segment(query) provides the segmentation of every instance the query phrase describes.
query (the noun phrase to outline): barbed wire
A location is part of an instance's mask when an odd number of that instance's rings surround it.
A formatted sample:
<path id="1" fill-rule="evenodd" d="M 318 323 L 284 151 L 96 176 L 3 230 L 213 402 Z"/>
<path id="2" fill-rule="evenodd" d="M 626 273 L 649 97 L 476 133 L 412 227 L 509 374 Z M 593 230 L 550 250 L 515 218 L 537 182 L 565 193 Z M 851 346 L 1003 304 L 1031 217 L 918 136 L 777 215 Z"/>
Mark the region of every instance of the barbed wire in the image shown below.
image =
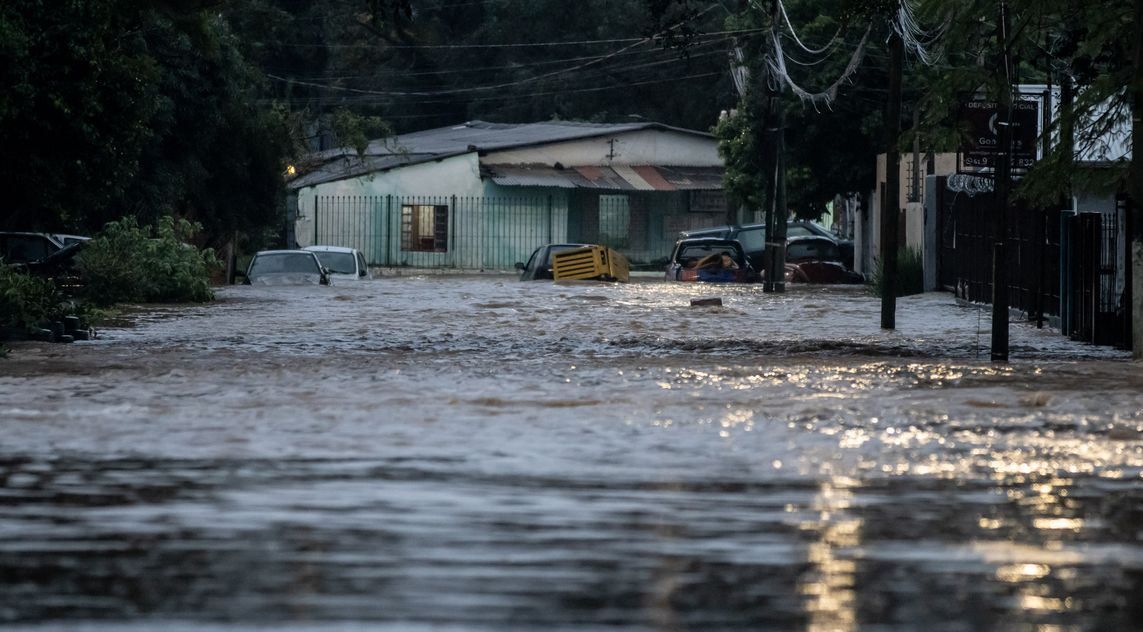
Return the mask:
<path id="1" fill-rule="evenodd" d="M 947 177 L 946 182 L 946 189 L 955 193 L 962 193 L 972 197 L 978 194 L 994 192 L 994 183 L 992 178 L 978 176 L 967 174 L 954 174 Z"/>

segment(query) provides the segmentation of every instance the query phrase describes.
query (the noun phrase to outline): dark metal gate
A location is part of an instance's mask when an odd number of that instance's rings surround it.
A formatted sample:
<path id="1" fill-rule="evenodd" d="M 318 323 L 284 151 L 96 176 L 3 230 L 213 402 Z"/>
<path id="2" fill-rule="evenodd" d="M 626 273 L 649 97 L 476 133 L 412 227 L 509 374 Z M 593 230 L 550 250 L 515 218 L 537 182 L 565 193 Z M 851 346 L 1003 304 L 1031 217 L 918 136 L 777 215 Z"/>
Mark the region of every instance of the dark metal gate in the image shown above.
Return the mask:
<path id="1" fill-rule="evenodd" d="M 985 192 L 972 195 L 948 191 L 945 178 L 937 178 L 935 190 L 937 196 L 938 280 L 940 285 L 967 301 L 990 303 L 992 294 L 992 246 L 995 241 L 993 216 L 995 204 L 993 194 Z M 1040 320 L 1044 315 L 1058 314 L 1059 235 L 1056 230 L 1058 211 L 1036 209 L 1017 203 L 1010 210 L 1007 238 L 1010 250 L 1009 296 L 1011 307 L 1024 311 L 1030 318 Z"/>
<path id="2" fill-rule="evenodd" d="M 1111 345 L 1123 348 L 1130 348 L 1130 331 L 1129 326 L 1130 296 L 1126 281 L 1126 271 L 1129 265 L 1123 228 L 1126 215 L 1126 203 L 1120 203 L 1115 214 L 1093 213 L 1068 213 L 1061 220 L 1061 232 L 1064 241 L 1063 260 L 1065 272 L 1061 277 L 1061 290 L 1065 297 L 1061 319 L 1061 330 L 1072 338 L 1101 345 Z"/>

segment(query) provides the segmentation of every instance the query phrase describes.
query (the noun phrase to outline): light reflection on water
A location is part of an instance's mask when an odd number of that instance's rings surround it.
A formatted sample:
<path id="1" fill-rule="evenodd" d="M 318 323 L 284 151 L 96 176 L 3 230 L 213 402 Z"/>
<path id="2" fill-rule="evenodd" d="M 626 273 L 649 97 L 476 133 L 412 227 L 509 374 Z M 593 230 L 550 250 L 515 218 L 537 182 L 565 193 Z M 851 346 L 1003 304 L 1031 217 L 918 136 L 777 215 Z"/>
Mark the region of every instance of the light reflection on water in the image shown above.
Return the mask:
<path id="1" fill-rule="evenodd" d="M 66 349 L 28 345 L 0 368 L 0 622 L 71 626 L 138 621 L 239 630 L 301 622 L 331 629 L 351 622 L 391 629 L 857 629 L 868 626 L 976 629 L 1001 625 L 1096 629 L 1140 628 L 1143 617 L 1133 599 L 1143 586 L 1143 377 L 1119 355 L 1017 324 L 1013 329 L 1015 364 L 997 367 L 979 361 L 978 314 L 939 295 L 901 299 L 898 332 L 879 331 L 877 301 L 851 289 L 798 289 L 777 297 L 746 288 L 667 285 L 520 284 L 506 279 L 424 277 L 306 291 L 230 288 L 219 305 L 143 311 L 137 327 L 109 330 L 103 340 Z M 691 309 L 690 297 L 723 296 L 726 308 Z"/>

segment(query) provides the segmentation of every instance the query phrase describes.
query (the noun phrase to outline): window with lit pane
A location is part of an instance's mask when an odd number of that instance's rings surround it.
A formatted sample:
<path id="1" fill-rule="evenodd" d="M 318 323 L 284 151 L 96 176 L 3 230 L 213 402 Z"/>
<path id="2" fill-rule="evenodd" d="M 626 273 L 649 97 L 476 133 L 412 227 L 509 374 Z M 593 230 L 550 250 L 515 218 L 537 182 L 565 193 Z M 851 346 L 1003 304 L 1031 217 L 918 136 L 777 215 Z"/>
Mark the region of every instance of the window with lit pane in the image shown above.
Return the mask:
<path id="1" fill-rule="evenodd" d="M 448 222 L 449 206 L 443 205 L 408 204 L 402 206 L 402 250 L 418 252 L 448 252 Z"/>

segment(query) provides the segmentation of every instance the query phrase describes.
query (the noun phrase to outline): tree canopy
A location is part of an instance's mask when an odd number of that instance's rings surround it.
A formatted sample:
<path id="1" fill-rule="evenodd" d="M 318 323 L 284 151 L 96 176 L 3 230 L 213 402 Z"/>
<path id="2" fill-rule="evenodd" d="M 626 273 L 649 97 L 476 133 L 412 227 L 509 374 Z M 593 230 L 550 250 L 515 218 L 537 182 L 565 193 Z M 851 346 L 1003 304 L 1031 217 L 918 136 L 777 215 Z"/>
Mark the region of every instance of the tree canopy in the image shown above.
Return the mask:
<path id="1" fill-rule="evenodd" d="M 41 0 L 12 0 L 0 6 L 0 133 L 4 143 L 0 180 L 8 194 L 3 215 L 5 227 L 89 230 L 127 214 L 146 222 L 170 214 L 202 222 L 214 239 L 281 226 L 284 168 L 305 151 L 336 146 L 362 146 L 369 137 L 482 119 L 501 123 L 559 119 L 607 122 L 650 120 L 700 130 L 714 129 L 721 111 L 737 111 L 718 126 L 728 161 L 727 189 L 743 204 L 759 207 L 766 187 L 765 144 L 765 69 L 773 53 L 772 26 L 784 49 L 787 190 L 790 205 L 804 216 L 816 216 L 833 194 L 872 189 L 874 154 L 883 151 L 886 63 L 885 40 L 900 0 L 785 0 L 775 25 L 772 3 L 686 0 L 248 0 L 218 2 L 115 0 L 51 3 Z M 1012 81 L 1074 85 L 1075 102 L 1058 117 L 1055 130 L 1070 125 L 1087 142 L 1131 116 L 1133 0 L 1078 3 L 1061 0 L 1010 0 Z M 931 57 L 921 63 L 915 48 L 907 58 L 903 127 L 909 129 L 916 114 L 925 150 L 953 150 L 960 136 L 955 109 L 965 95 L 997 87 L 996 0 L 913 0 L 909 5 Z M 1050 198 L 1073 175 L 1068 154 L 1056 150 L 1025 181 L 1022 194 Z M 737 48 L 750 72 L 746 94 L 738 94 L 727 56 Z M 1126 165 L 1117 163 L 1086 177 L 1112 187 L 1124 184 Z"/>

